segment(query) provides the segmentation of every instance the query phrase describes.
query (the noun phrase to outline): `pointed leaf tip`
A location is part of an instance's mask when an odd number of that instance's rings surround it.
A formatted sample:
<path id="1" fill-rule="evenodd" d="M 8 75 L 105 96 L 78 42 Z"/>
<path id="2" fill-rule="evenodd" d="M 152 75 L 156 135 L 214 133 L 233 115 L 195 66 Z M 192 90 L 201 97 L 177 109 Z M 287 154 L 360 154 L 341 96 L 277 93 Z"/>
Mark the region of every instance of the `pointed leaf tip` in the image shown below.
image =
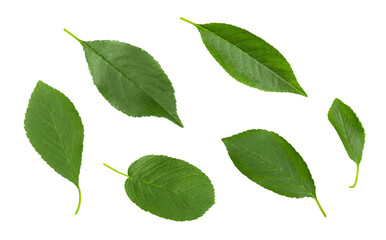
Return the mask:
<path id="1" fill-rule="evenodd" d="M 144 117 L 153 116 L 166 118 L 182 128 L 184 126 L 178 116 L 177 112 L 176 101 L 172 84 L 168 77 L 164 72 L 159 63 L 147 52 L 135 46 L 117 41 L 101 40 L 96 41 L 81 41 L 89 68 L 91 74 L 95 85 L 103 96 L 113 107 L 129 116 L 138 117 Z M 69 32 L 70 35 L 75 36 Z"/>
<path id="2" fill-rule="evenodd" d="M 35 88 L 32 93 L 30 98 L 25 116 L 24 125 L 27 136 L 31 144 L 45 162 L 59 174 L 73 183 L 78 189 L 80 195 L 79 181 L 79 177 L 83 147 L 84 129 L 79 114 L 72 103 L 63 93 L 48 85 L 42 81 L 38 81 Z M 80 203 L 80 196 L 76 213 L 79 211 Z"/>
<path id="3" fill-rule="evenodd" d="M 279 51 L 262 39 L 244 29 L 228 24 L 220 23 L 196 24 L 186 19 L 182 18 L 182 20 L 192 24 L 197 27 L 201 35 L 202 40 L 209 52 L 228 74 L 238 81 L 244 84 L 264 91 L 273 92 L 288 92 L 298 94 L 307 97 L 307 95 L 298 82 L 289 63 Z"/>
<path id="4" fill-rule="evenodd" d="M 307 165 L 297 151 L 281 136 L 273 132 L 261 129 L 253 129 L 222 139 L 230 157 L 237 169 L 248 178 L 261 186 L 276 193 L 284 196 L 297 198 L 310 197 L 314 198 L 317 202 L 314 182 Z M 325 214 L 319 203 L 318 205 L 323 214 Z"/>
<path id="5" fill-rule="evenodd" d="M 339 99 L 335 98 L 328 112 L 328 118 L 330 122 L 333 126 L 342 142 L 347 153 L 351 160 L 353 160 L 357 165 L 357 169 L 356 178 L 354 184 L 349 188 L 353 188 L 356 186 L 358 178 L 359 167 L 362 157 L 365 141 L 365 131 L 359 119 L 353 110 Z"/>

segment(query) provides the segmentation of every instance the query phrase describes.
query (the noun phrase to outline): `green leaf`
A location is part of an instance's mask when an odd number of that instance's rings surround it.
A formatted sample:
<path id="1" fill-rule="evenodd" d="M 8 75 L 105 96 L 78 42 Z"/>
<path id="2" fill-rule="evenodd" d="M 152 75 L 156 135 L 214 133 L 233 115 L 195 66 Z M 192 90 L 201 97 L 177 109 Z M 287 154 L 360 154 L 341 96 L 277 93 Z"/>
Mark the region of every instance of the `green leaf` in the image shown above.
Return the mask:
<path id="1" fill-rule="evenodd" d="M 157 61 L 145 51 L 129 44 L 116 41 L 103 40 L 99 41 L 83 41 L 76 37 L 66 29 L 64 30 L 82 44 L 93 81 L 100 92 L 111 105 L 120 111 L 130 116 L 136 117 L 151 116 L 163 117 L 168 119 L 182 128 L 183 125 L 177 114 L 176 102 L 174 94 L 174 90 L 170 81 Z"/>
<path id="2" fill-rule="evenodd" d="M 81 200 L 81 194 L 79 184 L 79 175 L 80 171 L 83 147 L 84 131 L 80 116 L 72 103 L 64 94 L 39 80 L 34 90 L 29 101 L 24 123 L 27 136 L 30 142 L 35 149 L 47 163 L 50 166 L 59 174 L 73 183 L 78 188 L 79 196 L 78 207 L 75 214 L 79 211 Z"/>
<path id="3" fill-rule="evenodd" d="M 314 181 L 306 164 L 299 154 L 284 138 L 273 132 L 259 129 L 260 130 L 251 130 L 229 137 L 221 139 L 226 147 L 229 155 L 233 162 L 240 172 L 256 183 L 267 189 L 284 196 L 297 198 L 312 197 L 318 205 L 324 216 L 326 216 L 317 199 L 315 189 Z"/>
<path id="4" fill-rule="evenodd" d="M 198 168 L 184 161 L 166 156 L 156 155 L 149 155 L 143 157 L 132 163 L 128 170 L 128 174 L 126 175 L 116 170 L 105 164 L 104 165 L 117 172 L 128 177 L 125 183 L 126 193 L 133 202 L 142 209 L 160 217 L 177 221 L 193 220 L 202 216 L 214 203 L 214 189 L 209 178 Z"/>
<path id="5" fill-rule="evenodd" d="M 215 59 L 233 78 L 246 85 L 266 91 L 273 92 L 289 92 L 307 96 L 297 81 L 290 65 L 280 52 L 264 40 L 245 30 L 235 26 L 221 23 L 197 24 L 183 18 L 180 19 L 196 26 L 207 49 Z"/>
<path id="6" fill-rule="evenodd" d="M 354 185 L 349 187 L 351 188 L 355 187 L 357 183 L 359 170 L 359 165 L 361 161 L 362 157 L 362 153 L 364 148 L 365 138 L 365 134 L 364 129 L 360 121 L 352 109 L 336 97 L 328 113 L 328 118 L 331 123 L 337 132 L 350 158 L 356 163 L 357 167 L 357 171 L 355 180 Z"/>

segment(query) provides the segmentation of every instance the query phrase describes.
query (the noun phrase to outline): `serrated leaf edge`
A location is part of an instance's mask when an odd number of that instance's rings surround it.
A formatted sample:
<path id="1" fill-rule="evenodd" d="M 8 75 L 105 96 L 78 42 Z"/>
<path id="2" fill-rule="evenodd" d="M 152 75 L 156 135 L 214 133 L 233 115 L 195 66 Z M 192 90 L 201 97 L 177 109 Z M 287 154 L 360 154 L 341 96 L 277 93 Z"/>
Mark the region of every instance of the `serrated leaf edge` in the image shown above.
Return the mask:
<path id="1" fill-rule="evenodd" d="M 81 192 L 79 184 L 79 174 L 77 178 L 73 177 L 75 181 L 76 182 L 72 182 L 71 180 L 64 176 L 53 167 L 49 164 L 49 163 L 36 149 L 31 141 L 30 137 L 28 136 L 28 132 L 26 128 L 25 122 L 27 118 L 29 107 L 31 103 L 31 99 L 32 95 L 39 86 L 40 85 L 44 85 L 54 90 L 68 100 L 68 101 L 72 106 L 78 116 L 80 120 L 83 133 L 84 133 L 84 127 L 79 113 L 70 99 L 63 93 L 57 89 L 47 84 L 40 80 L 39 80 L 31 94 L 31 96 L 29 99 L 27 109 L 25 115 L 24 122 L 24 128 L 28 140 L 34 149 L 38 154 L 44 161 L 49 166 L 59 175 L 63 177 L 65 179 L 72 183 L 77 187 L 79 199 L 78 201 L 78 205 L 75 213 L 76 215 L 79 211 L 81 202 Z M 83 141 L 81 143 L 82 154 L 81 152 L 81 157 L 82 159 L 83 151 L 83 146 L 84 148 Z M 80 167 L 79 167 L 81 170 L 82 161 L 80 163 Z"/>
<path id="2" fill-rule="evenodd" d="M 195 218 L 193 219 L 181 220 L 177 220 L 175 219 L 162 217 L 155 214 L 154 214 L 148 210 L 145 209 L 136 203 L 129 194 L 127 194 L 130 199 L 133 203 L 144 211 L 148 212 L 155 216 L 169 220 L 181 222 L 190 221 L 197 219 L 203 216 L 215 203 L 215 189 L 209 177 L 199 168 L 184 160 L 171 157 L 164 155 L 147 155 L 138 159 L 132 163 L 129 167 L 136 162 L 142 159 L 142 158 L 155 156 L 156 157 L 164 157 L 176 160 L 182 161 L 195 168 L 208 179 L 209 182 L 212 187 L 213 191 L 213 202 L 209 208 L 204 211 Z M 140 181 L 140 180 L 129 175 L 128 174 L 129 178 L 125 181 L 125 192 L 126 190 L 126 182 L 131 178 L 139 182 L 154 186 L 159 188 L 165 190 L 165 189 L 155 185 L 151 184 L 148 183 L 144 181 Z M 179 192 L 178 191 L 174 191 L 167 189 L 169 191 L 179 194 Z"/>
<path id="3" fill-rule="evenodd" d="M 240 148 L 245 151 L 248 152 L 253 155 L 260 159 L 268 165 L 272 165 L 271 163 L 267 162 L 263 159 L 247 150 L 239 146 L 234 144 L 227 140 L 235 137 L 239 137 L 242 135 L 250 133 L 248 132 L 253 132 L 263 130 L 261 129 L 252 129 L 233 135 L 229 137 L 222 138 L 223 143 L 227 142 L 227 143 L 235 146 Z M 281 173 L 291 179 L 295 182 L 297 183 L 303 188 L 311 195 L 306 197 L 316 198 L 316 196 L 309 191 L 303 184 L 299 184 L 299 182 L 295 179 L 283 172 L 279 169 Z M 271 131 L 264 130 L 262 131 L 267 131 L 267 132 L 283 139 L 292 147 L 295 152 L 301 156 L 292 145 L 287 142 L 286 140 L 276 133 Z M 256 183 L 258 185 L 263 188 L 271 191 L 275 193 L 286 197 L 295 198 L 299 199 L 300 198 L 305 198 L 303 197 L 298 197 L 288 196 L 270 189 L 268 189 Z M 315 186 L 311 173 L 309 172 L 314 185 Z M 303 161 L 306 165 L 309 171 L 308 166 L 305 162 L 304 159 Z M 253 180 L 248 177 L 250 180 L 254 182 Z M 228 154 L 229 156 L 229 152 L 227 148 Z M 231 157 L 231 159 L 233 163 L 233 159 Z M 235 164 L 236 168 L 238 167 Z"/>
<path id="4" fill-rule="evenodd" d="M 199 29 L 201 29 L 213 35 L 227 43 L 237 49 L 242 53 L 246 55 L 252 59 L 252 60 L 271 72 L 275 75 L 283 82 L 295 90 L 295 92 L 285 91 L 271 91 L 263 89 L 257 88 L 260 90 L 268 92 L 282 92 L 293 93 L 308 97 L 307 95 L 300 85 L 301 84 L 298 84 L 300 89 L 293 85 L 275 72 L 271 69 L 257 60 L 248 53 L 245 52 L 241 49 L 236 46 L 225 39 L 210 31 L 202 26 L 204 24 L 197 24 L 183 18 L 181 18 L 182 20 L 187 22 L 195 26 Z M 275 48 L 270 44 L 261 38 L 252 33 L 247 30 L 230 24 L 222 23 L 209 23 L 212 24 L 219 24 L 228 25 L 239 29 L 247 32 L 256 37 L 260 39 L 279 53 L 281 56 L 288 64 L 290 66 L 290 64 L 282 54 Z M 233 77 L 233 75 L 215 58 L 214 58 L 223 68 L 227 73 Z M 208 47 L 206 45 L 204 41 L 203 41 L 208 51 L 212 54 Z M 246 85 L 255 88 L 255 87 L 249 85 L 244 83 L 244 85 Z M 291 69 L 292 74 L 294 75 L 292 68 L 290 67 Z M 296 76 L 295 79 L 296 81 Z"/>
<path id="5" fill-rule="evenodd" d="M 344 103 L 344 102 L 337 98 L 335 98 L 328 112 L 328 118 L 331 124 L 334 128 L 337 133 L 339 132 L 337 131 L 336 127 L 332 124 L 331 119 L 332 109 L 335 104 L 340 104 L 348 108 L 358 121 L 360 126 L 361 130 L 363 130 L 364 146 L 366 137 L 365 139 L 366 134 L 362 124 L 359 118 L 350 106 Z M 352 146 L 351 141 L 342 118 L 341 113 L 339 108 L 339 119 L 343 127 L 344 131 L 349 143 L 351 151 L 354 152 Z M 354 161 L 355 163 L 359 165 L 362 159 L 363 153 L 363 149 L 362 149 L 360 157 L 358 160 L 353 159 L 348 153 L 346 150 L 346 152 L 350 159 Z M 342 141 L 342 145 L 343 143 L 342 139 L 340 139 Z M 338 134 L 339 138 L 340 138 L 339 134 Z"/>
<path id="6" fill-rule="evenodd" d="M 225 142 L 227 142 L 235 146 L 238 146 L 228 141 L 227 140 L 234 137 L 238 137 L 243 134 L 246 134 L 250 132 L 261 131 L 265 131 L 276 136 L 280 138 L 289 144 L 294 151 L 302 158 L 301 156 L 291 144 L 286 140 L 278 134 L 274 132 L 262 129 L 252 129 L 233 135 L 229 137 L 222 138 L 222 140 L 227 150 L 229 157 L 229 152 L 227 147 L 226 146 Z M 311 196 L 308 196 L 314 199 L 316 203 L 324 217 L 328 217 L 327 216 L 318 199 L 316 196 L 316 187 L 310 171 L 309 172 L 308 166 L 304 160 L 302 159 L 306 166 L 310 175 L 310 177 L 312 181 L 315 188 L 315 195 L 314 195 L 306 189 L 302 183 L 302 187 L 308 191 Z M 241 173 L 253 182 L 254 182 L 261 187 L 268 190 L 280 195 L 292 198 L 296 198 L 299 199 L 296 197 L 292 197 L 284 195 L 280 193 L 278 193 L 270 189 L 268 189 L 258 184 L 247 176 L 245 175 L 239 170 L 240 172 Z M 238 169 L 238 168 L 235 163 L 236 168 Z M 234 164 L 232 157 L 231 159 Z M 288 176 L 285 174 L 284 174 L 284 175 Z M 295 179 L 294 180 L 297 182 Z"/>
<path id="7" fill-rule="evenodd" d="M 172 92 L 174 96 L 172 100 L 173 100 L 174 104 L 176 107 L 176 111 L 175 116 L 166 109 L 162 104 L 157 101 L 147 92 L 133 80 L 127 76 L 122 71 L 109 61 L 102 55 L 94 49 L 87 44 L 88 41 L 84 41 L 78 38 L 73 34 L 66 29 L 63 30 L 78 41 L 82 46 L 90 49 L 104 61 L 132 83 L 141 90 L 148 96 L 166 112 L 172 119 L 165 117 L 150 115 L 153 117 L 166 118 L 182 128 L 184 127 L 177 113 L 177 106 L 174 88 L 169 78 L 159 63 L 155 60 L 153 56 L 146 51 L 136 46 L 127 43 L 114 40 L 96 40 L 93 42 L 102 41 L 107 41 L 120 43 L 129 45 L 140 50 L 144 52 L 157 64 L 159 68 L 169 81 L 169 85 L 172 89 Z M 132 117 L 150 117 L 150 116 L 133 116 L 126 113 L 121 109 L 117 108 L 117 107 L 112 105 L 112 104 L 109 100 L 110 105 L 123 113 Z M 88 63 L 88 68 L 91 74 L 91 69 Z M 97 88 L 100 93 L 104 96 L 102 92 Z"/>

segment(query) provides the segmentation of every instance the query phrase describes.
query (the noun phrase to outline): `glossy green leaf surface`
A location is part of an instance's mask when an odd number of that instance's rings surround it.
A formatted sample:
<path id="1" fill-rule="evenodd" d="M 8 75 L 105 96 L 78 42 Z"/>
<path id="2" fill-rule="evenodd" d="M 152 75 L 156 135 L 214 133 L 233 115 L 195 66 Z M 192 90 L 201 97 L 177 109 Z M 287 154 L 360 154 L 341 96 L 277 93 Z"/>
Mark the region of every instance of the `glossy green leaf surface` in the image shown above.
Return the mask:
<path id="1" fill-rule="evenodd" d="M 79 39 L 72 34 L 65 30 L 67 32 L 82 44 L 93 81 L 100 92 L 111 105 L 120 111 L 130 116 L 136 117 L 153 116 L 166 118 L 179 126 L 184 127 L 177 114 L 176 101 L 172 84 L 157 61 L 149 54 L 145 51 L 139 48 L 123 42 L 105 40 L 93 41 L 83 41 Z"/>
<path id="2" fill-rule="evenodd" d="M 318 201 L 316 195 L 314 182 L 306 164 L 300 155 L 284 138 L 273 132 L 259 129 L 260 130 L 249 130 L 233 136 L 222 139 L 227 149 L 229 155 L 237 169 L 251 180 L 267 189 L 284 196 L 297 198 L 310 197 L 314 198 L 323 214 L 325 214 Z"/>
<path id="3" fill-rule="evenodd" d="M 280 52 L 268 43 L 248 31 L 232 25 L 220 23 L 196 24 L 181 17 L 181 19 L 197 27 L 201 35 L 202 40 L 208 50 L 215 59 L 233 78 L 246 85 L 269 92 L 289 92 L 307 96 L 297 81 L 290 65 Z"/>
<path id="4" fill-rule="evenodd" d="M 30 98 L 24 122 L 27 136 L 30 142 L 35 149 L 47 163 L 51 167 L 62 176 L 75 184 L 79 192 L 79 205 L 76 214 L 79 210 L 81 195 L 80 197 L 79 178 L 83 147 L 84 132 L 82 123 L 79 115 L 73 104 L 64 94 L 39 80 Z"/>
<path id="5" fill-rule="evenodd" d="M 160 217 L 172 220 L 179 221 L 193 220 L 202 216 L 214 203 L 214 189 L 209 178 L 198 168 L 184 161 L 166 156 L 154 155 L 149 155 L 143 157 L 132 163 L 128 170 L 128 178 L 125 183 L 126 193 L 133 202 L 142 209 Z"/>
<path id="6" fill-rule="evenodd" d="M 355 187 L 358 177 L 359 165 L 361 161 L 365 142 L 365 132 L 363 127 L 359 119 L 352 109 L 347 105 L 337 98 L 336 98 L 333 103 L 328 113 L 328 118 L 338 134 L 345 148 L 347 153 L 352 160 L 357 164 L 357 173 L 355 183 L 350 187 Z"/>

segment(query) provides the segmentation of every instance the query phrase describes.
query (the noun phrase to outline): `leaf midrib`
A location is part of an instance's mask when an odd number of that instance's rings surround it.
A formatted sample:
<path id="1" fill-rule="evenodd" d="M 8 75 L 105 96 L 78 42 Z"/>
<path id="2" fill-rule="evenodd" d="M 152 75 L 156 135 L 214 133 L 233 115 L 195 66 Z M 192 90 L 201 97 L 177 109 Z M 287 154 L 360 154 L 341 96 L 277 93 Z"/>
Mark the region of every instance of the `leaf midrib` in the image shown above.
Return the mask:
<path id="1" fill-rule="evenodd" d="M 260 62 L 248 53 L 244 51 L 235 45 L 231 43 L 227 40 L 212 32 L 198 24 L 193 24 L 198 28 L 202 29 L 205 31 L 221 39 L 230 45 L 237 49 L 242 53 L 246 55 L 269 71 L 275 75 L 278 76 L 278 79 L 285 83 L 292 88 L 298 93 L 301 95 L 305 95 L 305 93 L 299 90 L 294 86 L 288 82 L 281 76 L 276 73 L 271 69 Z"/>
<path id="2" fill-rule="evenodd" d="M 93 51 L 95 53 L 103 60 L 107 63 L 118 72 L 127 79 L 140 89 L 155 102 L 160 106 L 161 106 L 163 110 L 171 116 L 177 123 L 181 124 L 179 119 L 177 119 L 160 103 L 153 97 L 140 86 L 134 81 L 125 74 L 122 71 L 109 61 L 102 55 L 94 49 L 88 45 L 85 41 L 80 40 L 76 39 L 83 45 L 87 47 Z"/>
<path id="3" fill-rule="evenodd" d="M 259 159 L 265 163 L 272 166 L 277 170 L 287 177 L 291 179 L 296 183 L 303 188 L 310 194 L 312 198 L 316 198 L 303 184 L 298 182 L 297 180 L 292 177 L 289 176 L 279 168 L 273 164 L 269 162 L 266 161 L 259 156 L 252 152 L 238 145 L 234 144 L 231 142 L 225 139 L 222 140 L 225 141 L 230 144 L 243 150 L 251 154 Z"/>
<path id="4" fill-rule="evenodd" d="M 354 154 L 354 153 L 351 142 L 350 138 L 348 133 L 344 122 L 342 117 L 340 109 L 338 109 L 338 115 L 343 127 L 343 129 L 347 137 L 348 143 L 349 146 L 352 153 Z"/>
<path id="5" fill-rule="evenodd" d="M 181 215 L 189 218 L 191 218 L 181 211 L 180 207 L 178 207 L 174 200 L 170 197 L 169 192 L 172 192 L 176 194 L 186 208 L 187 209 L 195 215 L 197 215 L 201 216 L 203 214 L 193 210 L 190 206 L 188 206 L 180 195 L 180 192 L 178 191 L 172 191 L 168 189 L 162 188 L 161 188 L 165 193 L 167 197 L 180 214 Z M 153 192 L 150 187 L 151 186 L 158 186 L 153 184 L 148 183 L 148 185 L 145 185 L 149 187 L 149 191 L 154 200 L 163 213 L 168 215 L 167 211 L 164 210 L 164 209 L 159 202 L 159 200 L 154 196 Z M 140 190 L 143 196 L 144 197 L 144 192 L 140 184 Z M 129 176 L 129 178 L 132 178 L 136 180 L 140 183 L 142 182 L 147 183 L 143 181 L 140 181 L 137 179 Z M 145 200 L 149 206 L 149 201 L 145 198 L 144 198 Z M 201 208 L 203 207 L 199 206 L 200 209 L 203 209 Z M 169 216 L 170 219 L 173 219 L 171 218 L 173 217 Z M 192 197 L 195 198 L 197 197 Z"/>
<path id="6" fill-rule="evenodd" d="M 132 179 L 140 183 L 143 183 L 154 187 L 159 188 L 163 190 L 168 190 L 166 191 L 172 192 L 178 195 L 185 195 L 189 197 L 193 197 L 194 198 L 199 199 L 201 198 L 193 195 L 191 195 L 187 194 L 178 190 L 174 190 L 164 187 L 151 183 L 145 181 L 141 179 L 136 178 L 129 175 L 128 174 L 128 178 L 131 179 Z"/>
<path id="7" fill-rule="evenodd" d="M 63 150 L 65 154 L 65 158 L 72 171 L 76 171 L 74 169 L 74 167 L 71 163 L 71 158 L 70 158 L 68 153 L 61 136 L 59 133 L 59 131 L 53 116 L 52 110 L 49 102 L 47 99 L 46 94 L 42 91 L 44 98 L 48 107 L 51 119 L 53 124 L 52 126 L 53 126 L 56 133 L 58 135 L 59 141 Z M 77 187 L 78 185 L 77 181 L 78 182 L 77 178 L 73 175 L 69 175 L 73 178 L 76 183 L 75 184 Z"/>

